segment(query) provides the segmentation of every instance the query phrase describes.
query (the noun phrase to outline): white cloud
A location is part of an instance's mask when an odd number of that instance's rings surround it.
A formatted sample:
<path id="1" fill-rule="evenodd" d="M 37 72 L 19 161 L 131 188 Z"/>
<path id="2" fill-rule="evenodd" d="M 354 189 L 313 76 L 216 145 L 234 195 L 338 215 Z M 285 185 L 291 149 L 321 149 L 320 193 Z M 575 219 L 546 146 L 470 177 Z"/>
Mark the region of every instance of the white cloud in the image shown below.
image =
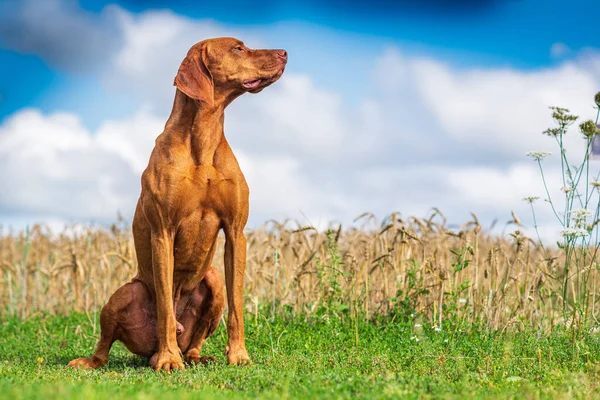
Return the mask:
<path id="1" fill-rule="evenodd" d="M 135 189 L 135 184 L 130 188 L 133 176 L 130 166 L 116 154 L 104 150 L 98 145 L 97 138 L 84 128 L 76 116 L 66 114 L 42 115 L 38 110 L 22 110 L 7 119 L 0 127 L 0 181 L 4 187 L 0 189 L 0 209 L 10 214 L 59 218 L 92 220 L 116 216 L 117 211 L 130 207 Z"/>
<path id="2" fill-rule="evenodd" d="M 281 220 L 291 217 L 299 218 L 305 216 L 314 221 L 329 219 L 334 216 L 335 210 L 345 212 L 344 199 L 340 195 L 316 184 L 302 171 L 302 167 L 299 161 L 289 156 L 250 157 L 243 152 L 237 152 L 236 157 L 250 187 L 250 196 L 251 214 L 260 215 L 260 219 L 253 217 L 253 222 L 260 223 L 270 219 Z"/>
<path id="3" fill-rule="evenodd" d="M 466 201 L 475 207 L 497 207 L 497 211 L 519 208 L 522 199 L 536 194 L 541 195 L 544 190 L 537 165 L 531 161 L 527 163 L 516 163 L 511 165 L 506 169 L 482 166 L 452 170 L 447 175 L 448 183 L 460 196 L 462 201 Z M 550 173 L 546 170 L 546 177 L 555 188 L 560 182 L 558 172 L 553 168 Z"/>
<path id="4" fill-rule="evenodd" d="M 550 50 L 550 54 L 552 58 L 556 58 L 558 59 L 567 56 L 570 52 L 571 54 L 571 49 L 565 44 L 561 42 L 557 42 L 552 45 Z"/>
<path id="5" fill-rule="evenodd" d="M 98 16 L 92 13 L 83 11 L 74 0 L 24 0 L 20 1 L 10 1 L 0 4 L 0 41 L 6 46 L 17 51 L 41 56 L 51 64 L 68 69 L 74 72 L 79 72 L 83 69 L 96 69 L 121 43 L 121 37 L 116 26 L 115 12 L 120 8 L 113 6 L 107 6 Z"/>
<path id="6" fill-rule="evenodd" d="M 149 156 L 154 146 L 155 139 L 163 130 L 165 124 L 164 120 L 153 115 L 146 111 L 142 111 L 129 118 L 131 119 L 116 121 L 107 121 L 102 124 L 95 135 L 95 140 L 101 150 L 117 154 L 130 165 L 133 172 L 137 174 L 141 174 L 147 165 Z"/>
<path id="7" fill-rule="evenodd" d="M 255 154 L 287 152 L 292 148 L 293 155 L 323 158 L 334 158 L 343 151 L 341 147 L 349 144 L 344 139 L 352 130 L 346 120 L 340 96 L 317 87 L 309 77 L 291 74 L 287 74 L 276 84 L 257 95 L 245 95 L 230 106 L 226 113 L 226 133 L 234 143 Z"/>
<path id="8" fill-rule="evenodd" d="M 418 85 L 418 92 L 442 126 L 449 133 L 466 144 L 493 146 L 498 151 L 506 153 L 521 153 L 545 145 L 545 139 L 539 134 L 552 124 L 548 107 L 556 105 L 568 108 L 576 114 L 589 117 L 591 100 L 600 83 L 598 75 L 572 62 L 565 63 L 555 68 L 533 71 L 522 71 L 510 69 L 472 69 L 461 71 L 454 71 L 449 67 L 437 61 L 431 60 L 414 60 L 414 78 Z M 572 141 L 569 146 L 577 146 L 582 141 Z"/>

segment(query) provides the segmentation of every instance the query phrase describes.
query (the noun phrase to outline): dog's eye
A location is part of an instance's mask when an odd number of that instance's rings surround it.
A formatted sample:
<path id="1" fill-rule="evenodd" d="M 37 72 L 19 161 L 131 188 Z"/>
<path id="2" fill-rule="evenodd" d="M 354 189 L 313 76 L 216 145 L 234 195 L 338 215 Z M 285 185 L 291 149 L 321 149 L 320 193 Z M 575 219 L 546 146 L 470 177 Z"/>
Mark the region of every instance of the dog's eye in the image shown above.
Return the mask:
<path id="1" fill-rule="evenodd" d="M 244 51 L 244 48 L 241 46 L 237 46 L 232 50 L 239 51 Z"/>

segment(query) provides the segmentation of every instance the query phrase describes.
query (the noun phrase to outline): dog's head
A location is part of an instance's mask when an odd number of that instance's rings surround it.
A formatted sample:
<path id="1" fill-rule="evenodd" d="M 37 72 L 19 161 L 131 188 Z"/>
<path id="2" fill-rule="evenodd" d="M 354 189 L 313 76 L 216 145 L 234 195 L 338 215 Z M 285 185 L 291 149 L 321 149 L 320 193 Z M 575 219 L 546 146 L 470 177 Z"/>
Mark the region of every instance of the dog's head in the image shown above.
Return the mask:
<path id="1" fill-rule="evenodd" d="M 214 105 L 215 99 L 232 99 L 246 92 L 257 93 L 279 79 L 283 74 L 287 61 L 287 52 L 283 50 L 255 50 L 247 48 L 240 40 L 233 38 L 217 38 L 203 41 L 196 44 L 191 48 L 182 63 L 176 76 L 174 84 L 189 97 Z"/>

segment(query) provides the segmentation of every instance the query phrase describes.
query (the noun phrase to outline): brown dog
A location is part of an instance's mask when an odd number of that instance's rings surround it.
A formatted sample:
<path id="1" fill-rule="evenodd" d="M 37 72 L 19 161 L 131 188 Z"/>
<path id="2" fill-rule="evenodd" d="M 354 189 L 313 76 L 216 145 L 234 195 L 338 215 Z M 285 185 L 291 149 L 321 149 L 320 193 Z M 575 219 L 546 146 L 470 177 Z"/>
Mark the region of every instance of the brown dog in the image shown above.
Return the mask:
<path id="1" fill-rule="evenodd" d="M 228 341 L 226 352 L 229 365 L 250 362 L 244 339 L 243 292 L 246 256 L 246 239 L 243 231 L 248 217 L 248 187 L 234 155 L 223 134 L 224 110 L 234 99 L 246 92 L 257 93 L 280 78 L 287 62 L 287 53 L 283 50 L 251 50 L 235 38 L 219 38 L 199 42 L 190 49 L 175 78 L 176 92 L 173 109 L 162 134 L 158 137 L 147 168 L 142 175 L 142 189 L 133 220 L 133 231 L 138 263 L 138 274 L 114 293 L 100 315 L 101 337 L 94 355 L 89 358 L 78 358 L 69 363 L 70 367 L 97 368 L 107 363 L 110 346 L 116 340 L 122 341 L 130 351 L 148 358 L 155 370 L 183 369 L 182 352 L 188 362 L 205 362 L 208 358 L 200 357 L 201 345 L 218 325 L 224 309 L 223 281 L 219 273 L 211 266 L 219 230 L 223 229 L 226 239 L 224 261 L 228 308 Z"/>

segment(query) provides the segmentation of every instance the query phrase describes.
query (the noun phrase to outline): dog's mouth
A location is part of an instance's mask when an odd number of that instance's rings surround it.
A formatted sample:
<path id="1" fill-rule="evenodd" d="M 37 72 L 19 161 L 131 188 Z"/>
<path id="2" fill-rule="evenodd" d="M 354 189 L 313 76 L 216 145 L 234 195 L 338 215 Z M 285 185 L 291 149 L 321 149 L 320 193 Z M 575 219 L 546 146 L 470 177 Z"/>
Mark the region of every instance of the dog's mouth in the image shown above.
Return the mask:
<path id="1" fill-rule="evenodd" d="M 249 89 L 250 90 L 258 88 L 258 87 L 263 81 L 263 79 L 256 79 L 254 80 L 248 80 L 244 81 L 242 85 L 245 89 Z"/>
<path id="2" fill-rule="evenodd" d="M 284 71 L 285 67 L 283 67 L 274 74 L 269 77 L 243 81 L 242 85 L 244 89 L 248 90 L 251 93 L 257 93 L 277 80 L 281 77 Z"/>

